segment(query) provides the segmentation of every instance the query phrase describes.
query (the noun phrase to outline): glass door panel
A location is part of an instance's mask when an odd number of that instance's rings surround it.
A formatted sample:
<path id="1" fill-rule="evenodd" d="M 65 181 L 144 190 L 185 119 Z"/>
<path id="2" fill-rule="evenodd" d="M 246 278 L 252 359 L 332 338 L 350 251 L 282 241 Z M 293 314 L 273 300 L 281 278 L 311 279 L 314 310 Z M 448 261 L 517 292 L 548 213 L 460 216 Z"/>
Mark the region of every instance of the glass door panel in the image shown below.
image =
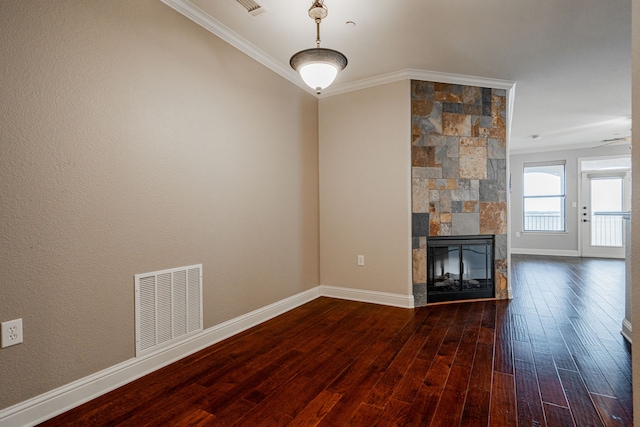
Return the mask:
<path id="1" fill-rule="evenodd" d="M 581 206 L 579 218 L 581 228 L 582 256 L 592 257 L 625 258 L 624 225 L 624 216 L 630 205 L 630 172 L 613 173 L 609 172 L 582 173 L 582 187 Z"/>
<path id="2" fill-rule="evenodd" d="M 590 196 L 591 204 L 591 246 L 623 247 L 623 218 L 622 214 L 623 210 L 624 194 L 623 195 L 624 182 L 622 177 L 591 179 L 591 192 Z"/>

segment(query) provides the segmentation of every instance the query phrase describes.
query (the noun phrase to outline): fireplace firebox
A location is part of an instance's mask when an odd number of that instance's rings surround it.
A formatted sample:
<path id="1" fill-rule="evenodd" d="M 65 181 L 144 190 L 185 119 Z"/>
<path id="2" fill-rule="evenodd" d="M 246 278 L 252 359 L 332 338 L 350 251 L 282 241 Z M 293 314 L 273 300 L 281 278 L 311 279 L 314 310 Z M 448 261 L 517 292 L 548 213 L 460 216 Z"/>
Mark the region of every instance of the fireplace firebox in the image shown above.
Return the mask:
<path id="1" fill-rule="evenodd" d="M 478 235 L 476 236 L 461 236 L 427 237 L 427 303 L 494 297 L 494 235 Z"/>

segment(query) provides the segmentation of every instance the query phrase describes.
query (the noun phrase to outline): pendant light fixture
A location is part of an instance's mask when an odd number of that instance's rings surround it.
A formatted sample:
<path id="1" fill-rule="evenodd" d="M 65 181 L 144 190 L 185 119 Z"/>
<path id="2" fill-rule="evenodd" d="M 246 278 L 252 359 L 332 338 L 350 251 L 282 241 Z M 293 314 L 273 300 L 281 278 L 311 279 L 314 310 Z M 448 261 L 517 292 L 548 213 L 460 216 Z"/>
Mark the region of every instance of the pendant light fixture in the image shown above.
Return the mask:
<path id="1" fill-rule="evenodd" d="M 347 58 L 341 53 L 332 49 L 320 48 L 320 27 L 321 21 L 328 15 L 328 8 L 323 4 L 325 0 L 315 0 L 307 13 L 316 23 L 317 33 L 316 44 L 316 48 L 308 49 L 299 52 L 293 55 L 290 60 L 291 67 L 299 73 L 306 84 L 320 94 L 321 90 L 329 86 L 334 80 L 339 72 L 347 66 Z"/>

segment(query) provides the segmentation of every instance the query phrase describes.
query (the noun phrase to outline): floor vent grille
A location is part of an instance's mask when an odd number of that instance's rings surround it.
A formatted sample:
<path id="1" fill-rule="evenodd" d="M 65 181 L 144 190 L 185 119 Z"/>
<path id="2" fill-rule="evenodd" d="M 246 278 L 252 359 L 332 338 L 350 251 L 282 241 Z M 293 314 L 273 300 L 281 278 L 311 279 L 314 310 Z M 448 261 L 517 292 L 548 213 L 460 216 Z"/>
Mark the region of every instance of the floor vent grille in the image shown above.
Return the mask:
<path id="1" fill-rule="evenodd" d="M 202 264 L 135 275 L 136 352 L 136 357 L 141 356 L 167 346 L 203 329 L 202 316 Z"/>

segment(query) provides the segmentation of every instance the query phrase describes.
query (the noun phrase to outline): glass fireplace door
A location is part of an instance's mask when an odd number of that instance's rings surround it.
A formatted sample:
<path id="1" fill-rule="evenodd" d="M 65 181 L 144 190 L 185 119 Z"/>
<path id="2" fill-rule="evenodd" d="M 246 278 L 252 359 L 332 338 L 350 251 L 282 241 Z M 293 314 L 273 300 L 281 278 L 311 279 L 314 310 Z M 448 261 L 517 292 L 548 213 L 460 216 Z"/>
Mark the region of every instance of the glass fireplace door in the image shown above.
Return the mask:
<path id="1" fill-rule="evenodd" d="M 458 237 L 428 237 L 427 242 L 427 302 L 451 301 L 478 298 L 490 298 L 494 297 L 493 270 L 493 236 L 462 236 Z"/>
<path id="2" fill-rule="evenodd" d="M 491 256 L 490 244 L 474 244 L 472 245 L 462 245 L 462 261 L 461 265 L 462 273 L 462 282 L 461 280 L 462 289 L 467 290 L 484 288 L 490 280 L 491 264 L 490 256 Z"/>
<path id="3" fill-rule="evenodd" d="M 455 291 L 461 290 L 460 272 L 461 260 L 460 254 L 462 248 L 458 245 L 448 245 L 446 246 L 439 246 L 430 248 L 429 255 L 431 262 L 429 273 L 430 283 L 430 287 L 440 292 Z"/>

